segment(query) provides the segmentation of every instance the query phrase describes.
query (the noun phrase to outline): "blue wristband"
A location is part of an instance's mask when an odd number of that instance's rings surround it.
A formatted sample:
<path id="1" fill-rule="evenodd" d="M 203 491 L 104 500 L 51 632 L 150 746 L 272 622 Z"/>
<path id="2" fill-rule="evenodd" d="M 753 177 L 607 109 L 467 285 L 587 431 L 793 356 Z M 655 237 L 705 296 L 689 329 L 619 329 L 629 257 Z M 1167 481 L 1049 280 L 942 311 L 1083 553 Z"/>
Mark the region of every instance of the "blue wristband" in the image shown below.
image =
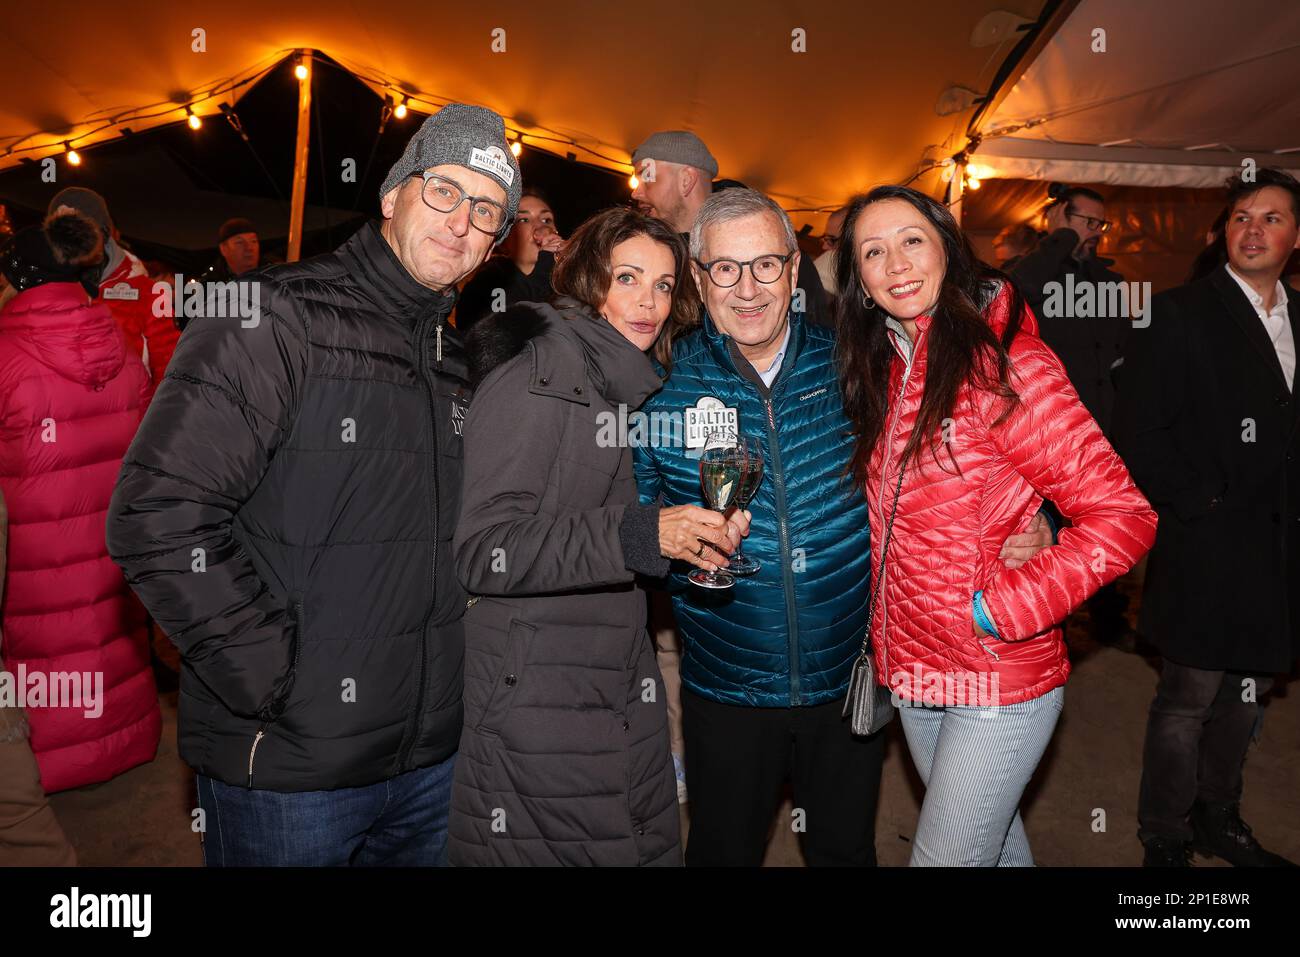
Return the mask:
<path id="1" fill-rule="evenodd" d="M 1041 514 L 1048 525 L 1051 532 L 1053 545 L 1059 544 L 1059 535 L 1060 527 L 1056 518 L 1054 508 L 1045 501 L 1037 514 Z"/>
<path id="2" fill-rule="evenodd" d="M 983 591 L 979 590 L 974 593 L 972 600 L 973 617 L 976 623 L 985 631 L 994 637 L 1000 637 L 985 607 L 983 599 Z"/>

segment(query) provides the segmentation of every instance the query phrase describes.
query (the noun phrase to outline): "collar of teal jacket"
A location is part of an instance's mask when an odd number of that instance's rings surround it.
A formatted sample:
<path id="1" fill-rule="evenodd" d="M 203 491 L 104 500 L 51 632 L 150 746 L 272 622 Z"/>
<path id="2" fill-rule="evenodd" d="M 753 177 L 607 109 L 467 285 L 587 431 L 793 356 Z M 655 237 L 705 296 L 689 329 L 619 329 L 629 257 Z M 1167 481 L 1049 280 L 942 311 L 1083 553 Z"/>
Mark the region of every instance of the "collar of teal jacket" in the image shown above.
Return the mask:
<path id="1" fill-rule="evenodd" d="M 758 375 L 753 369 L 753 377 L 742 372 L 737 366 L 732 353 L 733 338 L 720 330 L 705 308 L 702 312 L 701 333 L 714 360 L 720 366 L 739 378 L 751 381 Z M 789 311 L 787 317 L 791 330 L 790 338 L 780 371 L 772 384 L 772 390 L 797 365 L 806 341 L 806 331 L 803 317 Z"/>

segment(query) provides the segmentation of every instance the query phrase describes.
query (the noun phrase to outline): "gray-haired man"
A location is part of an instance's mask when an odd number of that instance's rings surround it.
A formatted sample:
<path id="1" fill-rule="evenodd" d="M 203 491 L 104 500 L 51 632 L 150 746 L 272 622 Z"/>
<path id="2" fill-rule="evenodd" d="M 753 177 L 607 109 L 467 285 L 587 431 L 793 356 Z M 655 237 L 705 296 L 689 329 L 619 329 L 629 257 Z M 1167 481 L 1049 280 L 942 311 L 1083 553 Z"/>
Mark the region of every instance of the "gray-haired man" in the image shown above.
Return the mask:
<path id="1" fill-rule="evenodd" d="M 179 740 L 181 756 L 197 770 L 209 865 L 438 864 L 444 859 L 453 762 L 461 730 L 462 614 L 467 604 L 449 553 L 461 486 L 461 426 L 469 399 L 461 341 L 447 321 L 456 283 L 478 266 L 508 230 L 520 196 L 520 175 L 498 114 L 453 103 L 425 121 L 381 186 L 382 224 L 367 224 L 335 253 L 241 278 L 258 284 L 260 314 L 254 323 L 210 317 L 192 321 L 127 455 L 108 519 L 109 549 L 152 615 L 182 651 Z"/>

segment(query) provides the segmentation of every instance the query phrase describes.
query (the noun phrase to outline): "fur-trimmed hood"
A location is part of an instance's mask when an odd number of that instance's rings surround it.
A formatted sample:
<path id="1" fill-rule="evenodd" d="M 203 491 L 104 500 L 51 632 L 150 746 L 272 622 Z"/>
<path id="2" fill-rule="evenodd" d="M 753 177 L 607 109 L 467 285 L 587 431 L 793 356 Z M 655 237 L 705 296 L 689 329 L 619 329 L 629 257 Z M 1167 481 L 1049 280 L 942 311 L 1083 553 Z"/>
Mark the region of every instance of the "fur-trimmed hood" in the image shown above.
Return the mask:
<path id="1" fill-rule="evenodd" d="M 466 338 L 471 386 L 475 388 L 495 370 L 526 351 L 532 351 L 531 392 L 588 404 L 587 390 L 592 387 L 611 403 L 637 408 L 662 385 L 647 356 L 641 352 L 614 327 L 586 305 L 570 298 L 560 298 L 554 303 L 521 303 L 477 323 Z"/>

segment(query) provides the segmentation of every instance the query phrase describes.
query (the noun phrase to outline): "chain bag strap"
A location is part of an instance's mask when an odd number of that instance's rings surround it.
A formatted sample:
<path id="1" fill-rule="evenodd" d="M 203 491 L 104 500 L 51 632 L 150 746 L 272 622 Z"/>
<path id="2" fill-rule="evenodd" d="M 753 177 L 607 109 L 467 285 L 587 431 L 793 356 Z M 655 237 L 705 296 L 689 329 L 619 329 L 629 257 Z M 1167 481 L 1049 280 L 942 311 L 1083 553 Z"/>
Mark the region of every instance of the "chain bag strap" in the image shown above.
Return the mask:
<path id="1" fill-rule="evenodd" d="M 850 717 L 851 732 L 856 735 L 873 735 L 892 720 L 896 711 L 890 690 L 877 682 L 871 644 L 871 630 L 876 604 L 883 581 L 883 574 L 906 468 L 905 462 L 901 465 L 898 482 L 886 527 L 879 568 L 872 582 L 866 629 L 860 653 L 853 666 L 848 690 L 841 717 Z"/>

